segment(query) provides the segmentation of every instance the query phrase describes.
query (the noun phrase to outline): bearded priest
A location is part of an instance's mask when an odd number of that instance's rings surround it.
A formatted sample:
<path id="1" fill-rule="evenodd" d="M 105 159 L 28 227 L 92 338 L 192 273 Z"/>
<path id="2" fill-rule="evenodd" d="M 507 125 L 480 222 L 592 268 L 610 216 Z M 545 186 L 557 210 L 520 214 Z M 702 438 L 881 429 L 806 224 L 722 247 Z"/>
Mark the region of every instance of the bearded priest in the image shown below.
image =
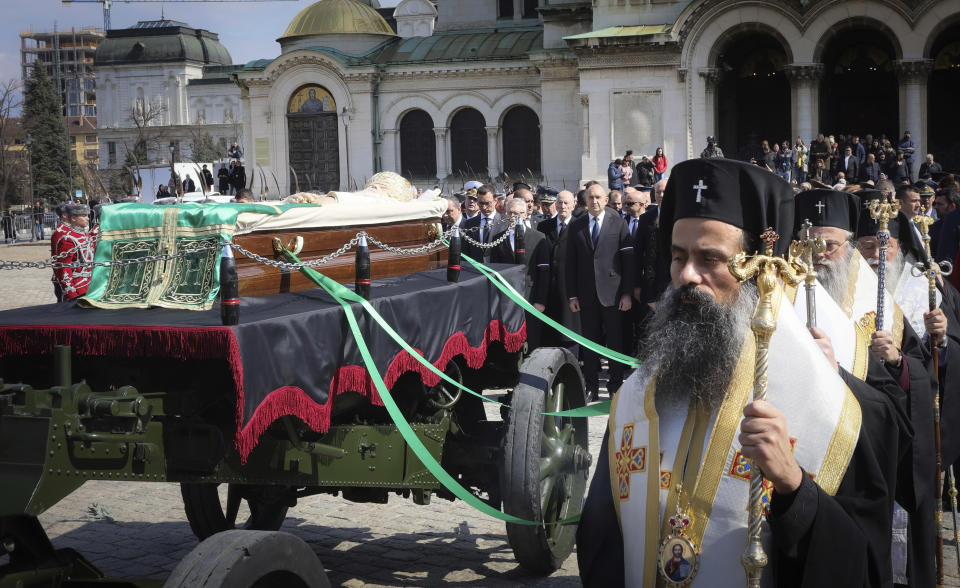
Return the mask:
<path id="1" fill-rule="evenodd" d="M 769 561 L 761 577 L 764 586 L 876 586 L 889 576 L 889 557 L 876 553 L 876 545 L 889 544 L 889 528 L 878 531 L 874 521 L 889 519 L 887 484 L 879 467 L 859 403 L 839 375 L 829 340 L 815 341 L 791 307 L 780 284 L 773 293 L 772 307 L 777 326 L 769 343 L 767 401 L 752 401 L 757 349 L 750 322 L 759 298 L 754 281 L 738 282 L 727 263 L 738 254 L 759 251 L 761 234 L 770 239 L 770 228 L 783 237 L 774 245 L 774 254 L 785 254 L 793 227 L 794 207 L 792 188 L 782 179 L 756 166 L 724 159 L 697 159 L 675 165 L 665 192 L 660 219 L 661 251 L 670 252 L 671 285 L 660 300 L 640 358 L 644 364 L 623 384 L 611 408 L 608 429 L 578 531 L 578 556 L 581 578 L 586 586 L 681 586 L 742 587 L 746 580 L 740 557 L 747 543 L 750 478 L 758 467 L 763 473 L 761 540 Z M 872 539 L 871 534 L 886 533 L 886 542 Z"/>

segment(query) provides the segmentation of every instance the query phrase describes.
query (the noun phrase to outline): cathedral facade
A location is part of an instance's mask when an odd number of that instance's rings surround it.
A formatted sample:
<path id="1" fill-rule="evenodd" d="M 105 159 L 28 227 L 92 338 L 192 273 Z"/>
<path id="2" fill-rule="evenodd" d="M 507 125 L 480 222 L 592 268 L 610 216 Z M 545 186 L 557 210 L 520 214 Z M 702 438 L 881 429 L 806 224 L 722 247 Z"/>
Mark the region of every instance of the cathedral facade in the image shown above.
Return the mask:
<path id="1" fill-rule="evenodd" d="M 761 140 L 811 140 L 818 134 L 885 134 L 894 141 L 909 130 L 920 154 L 932 151 L 948 166 L 960 167 L 960 117 L 951 97 L 960 91 L 960 3 L 953 0 L 404 0 L 393 10 L 379 9 L 376 0 L 321 0 L 301 11 L 279 38 L 280 56 L 246 63 L 232 76 L 240 91 L 246 165 L 278 179 L 280 191 L 350 189 L 380 170 L 397 171 L 426 187 L 436 184 L 458 189 L 464 180 L 537 181 L 568 189 L 587 179 L 604 179 L 609 162 L 628 151 L 652 155 L 660 146 L 671 163 L 698 155 L 713 135 L 730 158 L 745 154 Z"/>

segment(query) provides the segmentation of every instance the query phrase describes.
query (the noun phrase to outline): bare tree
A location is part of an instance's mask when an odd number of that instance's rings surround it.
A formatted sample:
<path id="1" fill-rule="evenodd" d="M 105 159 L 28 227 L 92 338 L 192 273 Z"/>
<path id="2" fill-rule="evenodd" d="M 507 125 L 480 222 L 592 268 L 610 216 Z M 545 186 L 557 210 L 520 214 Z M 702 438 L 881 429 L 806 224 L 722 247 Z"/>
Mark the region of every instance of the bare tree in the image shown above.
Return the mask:
<path id="1" fill-rule="evenodd" d="M 9 191 L 20 183 L 26 173 L 26 149 L 10 149 L 11 137 L 19 120 L 12 115 L 20 111 L 22 104 L 22 86 L 19 79 L 10 79 L 0 83 L 0 212 L 6 208 L 6 198 Z"/>
<path id="2" fill-rule="evenodd" d="M 148 156 L 151 151 L 161 153 L 166 152 L 167 146 L 164 144 L 168 135 L 168 128 L 162 124 L 167 110 L 165 105 L 158 100 L 150 101 L 140 99 L 135 102 L 130 114 L 129 120 L 136 132 L 133 149 L 126 145 L 128 153 L 134 152 L 136 159 L 134 163 L 138 166 L 148 163 Z"/>
<path id="3" fill-rule="evenodd" d="M 131 109 L 128 120 L 136 132 L 133 145 L 123 142 L 126 153 L 124 164 L 124 170 L 120 175 L 128 187 L 136 184 L 140 178 L 140 167 L 149 163 L 151 151 L 155 153 L 165 153 L 167 149 L 166 142 L 168 134 L 168 128 L 162 125 L 167 108 L 158 100 L 149 101 L 141 98 L 136 101 Z"/>

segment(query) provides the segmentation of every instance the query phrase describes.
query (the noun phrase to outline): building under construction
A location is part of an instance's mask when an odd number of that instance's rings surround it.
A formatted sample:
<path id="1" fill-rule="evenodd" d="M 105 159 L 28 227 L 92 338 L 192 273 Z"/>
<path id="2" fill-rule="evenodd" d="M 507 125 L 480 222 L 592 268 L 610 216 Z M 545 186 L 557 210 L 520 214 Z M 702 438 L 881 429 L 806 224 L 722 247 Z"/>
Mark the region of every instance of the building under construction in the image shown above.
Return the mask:
<path id="1" fill-rule="evenodd" d="M 95 27 L 83 27 L 60 31 L 46 32 L 20 31 L 22 78 L 26 80 L 34 63 L 38 61 L 45 65 L 47 74 L 59 87 L 64 116 L 85 118 L 96 116 L 96 86 L 93 65 L 96 48 L 105 38 L 103 30 Z"/>

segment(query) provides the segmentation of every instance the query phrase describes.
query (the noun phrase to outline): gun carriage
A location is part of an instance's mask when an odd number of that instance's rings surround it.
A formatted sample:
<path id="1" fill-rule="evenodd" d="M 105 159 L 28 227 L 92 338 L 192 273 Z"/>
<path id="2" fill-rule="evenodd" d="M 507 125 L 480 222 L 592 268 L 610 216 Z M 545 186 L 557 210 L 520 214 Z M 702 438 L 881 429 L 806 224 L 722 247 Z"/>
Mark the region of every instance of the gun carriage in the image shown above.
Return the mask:
<path id="1" fill-rule="evenodd" d="M 72 303 L 0 312 L 0 555 L 9 554 L 9 562 L 0 568 L 0 585 L 88 585 L 104 576 L 77 552 L 54 549 L 36 517 L 89 480 L 180 483 L 189 526 L 202 542 L 173 573 L 167 585 L 230 584 L 248 586 L 282 578 L 287 585 L 315 585 L 319 566 L 302 563 L 309 548 L 293 536 L 235 532 L 231 530 L 276 531 L 301 497 L 327 492 L 351 501 L 385 503 L 393 493 L 427 506 L 434 497 L 454 500 L 454 494 L 431 473 L 400 432 L 373 385 L 344 319 L 344 309 L 275 254 L 276 241 L 340 283 L 356 282 L 355 260 L 340 247 L 362 232 L 374 244 L 368 257 L 373 279 L 370 302 L 409 344 L 450 378 L 475 391 L 506 389 L 501 420 L 489 419 L 480 399 L 439 378 L 390 341 L 373 321 L 361 317 L 361 330 L 390 395 L 432 458 L 460 484 L 492 507 L 541 525 L 507 524 L 508 537 L 520 565 L 537 574 L 554 572 L 571 552 L 575 525 L 554 523 L 577 517 L 582 507 L 589 465 L 586 419 L 542 415 L 585 406 L 583 381 L 575 358 L 565 350 L 545 347 L 525 355 L 523 311 L 477 273 L 464 269 L 458 282 L 448 282 L 446 250 L 438 240 L 441 206 L 404 203 L 410 209 L 373 224 L 345 206 L 292 208 L 273 213 L 241 212 L 228 232 L 234 246 L 241 306 L 239 324 L 223 326 L 214 279 L 208 305 L 197 308 L 84 308 Z M 161 265 L 205 254 L 177 244 L 166 259 L 142 258 Z M 232 552 L 262 554 L 259 566 L 241 568 L 242 556 L 211 558 L 210 554 Z M 498 266 L 506 280 L 522 290 L 524 267 Z M 158 265 L 143 271 L 164 280 L 172 269 Z M 113 275 L 136 264 L 95 268 Z M 237 518 L 243 501 L 250 508 L 247 520 Z M 121 255 L 120 237 L 113 244 L 113 262 Z M 238 549 L 255 541 L 258 549 Z"/>

